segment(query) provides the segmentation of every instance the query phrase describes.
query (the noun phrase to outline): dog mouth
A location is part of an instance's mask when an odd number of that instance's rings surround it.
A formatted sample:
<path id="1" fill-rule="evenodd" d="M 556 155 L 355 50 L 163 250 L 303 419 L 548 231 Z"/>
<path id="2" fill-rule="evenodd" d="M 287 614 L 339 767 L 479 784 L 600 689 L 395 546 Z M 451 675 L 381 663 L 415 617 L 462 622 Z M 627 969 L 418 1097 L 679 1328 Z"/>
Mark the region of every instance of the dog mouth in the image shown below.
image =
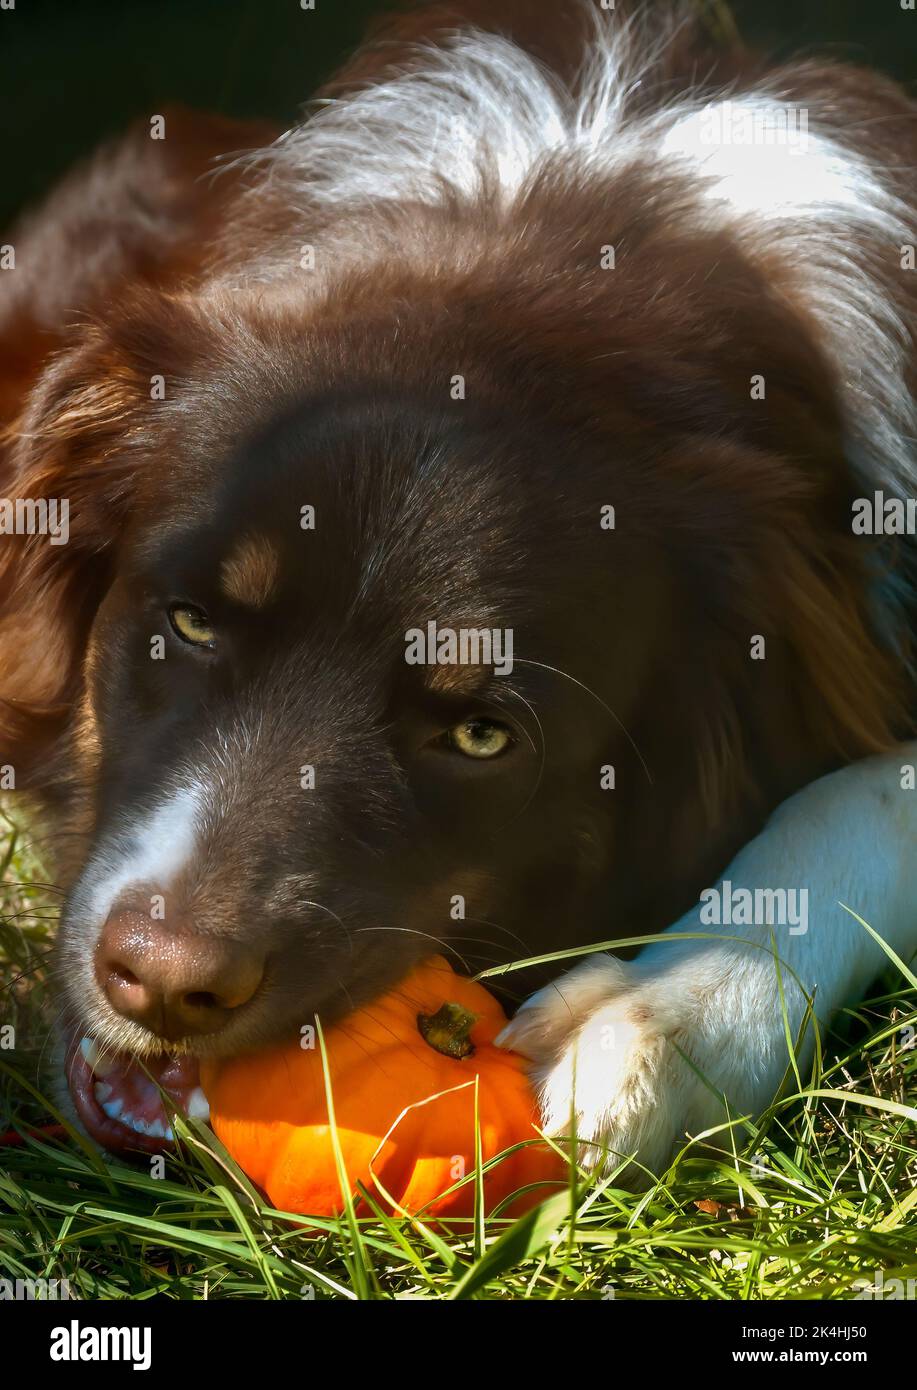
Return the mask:
<path id="1" fill-rule="evenodd" d="M 207 1121 L 210 1107 L 200 1084 L 198 1060 L 191 1056 L 165 1054 L 141 1059 L 130 1053 L 105 1050 L 92 1037 L 74 1034 L 67 1049 L 65 1067 L 68 1086 L 78 1117 L 91 1138 L 104 1149 L 116 1153 L 131 1151 L 154 1153 L 166 1151 L 174 1140 L 172 1112 Z"/>

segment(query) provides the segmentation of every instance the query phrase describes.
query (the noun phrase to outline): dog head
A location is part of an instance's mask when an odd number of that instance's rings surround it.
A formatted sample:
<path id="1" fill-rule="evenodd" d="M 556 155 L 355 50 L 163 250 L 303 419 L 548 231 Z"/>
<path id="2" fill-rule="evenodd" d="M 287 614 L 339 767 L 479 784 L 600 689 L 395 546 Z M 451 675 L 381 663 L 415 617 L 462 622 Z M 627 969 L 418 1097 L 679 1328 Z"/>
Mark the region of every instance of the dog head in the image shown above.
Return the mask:
<path id="1" fill-rule="evenodd" d="M 657 197 L 653 221 L 635 210 L 633 264 L 618 282 L 572 258 L 568 246 L 601 242 L 599 211 L 584 203 L 579 237 L 570 237 L 570 200 L 562 190 L 525 218 L 541 257 L 521 266 L 512 243 L 447 276 L 438 257 L 345 277 L 322 295 L 276 284 L 257 291 L 129 295 L 46 370 L 19 425 L 10 464 L 16 496 L 70 501 L 70 544 L 24 535 L 7 551 L 2 626 L 7 757 L 52 804 L 66 833 L 60 860 L 69 891 L 58 957 L 72 1031 L 71 1074 L 81 1117 L 105 1143 L 156 1144 L 163 1132 L 130 1060 L 117 1067 L 110 1059 L 141 1057 L 176 1094 L 193 1086 L 193 1055 L 247 1051 L 368 1000 L 428 953 L 445 948 L 470 968 L 660 927 L 682 910 L 781 797 L 832 762 L 882 743 L 894 719 L 894 680 L 868 630 L 863 571 L 842 523 L 848 484 L 836 471 L 840 434 L 829 372 L 792 313 L 725 239 L 683 239 Z M 769 374 L 767 402 L 751 400 L 747 383 L 756 368 Z"/>

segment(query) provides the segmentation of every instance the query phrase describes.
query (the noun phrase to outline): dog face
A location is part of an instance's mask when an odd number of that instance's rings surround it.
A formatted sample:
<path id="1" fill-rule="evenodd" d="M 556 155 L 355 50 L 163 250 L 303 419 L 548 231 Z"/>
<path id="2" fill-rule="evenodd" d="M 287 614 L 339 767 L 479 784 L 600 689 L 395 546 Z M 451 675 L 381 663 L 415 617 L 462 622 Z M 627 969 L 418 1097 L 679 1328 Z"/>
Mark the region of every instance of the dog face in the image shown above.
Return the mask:
<path id="1" fill-rule="evenodd" d="M 204 467 L 186 442 L 149 484 L 120 545 L 114 577 L 90 629 L 81 746 L 97 800 L 91 842 L 62 929 L 62 950 L 74 995 L 95 1032 L 140 1052 L 175 1042 L 238 1051 L 295 1029 L 315 1009 L 331 1015 L 397 979 L 411 962 L 443 944 L 483 964 L 539 947 L 530 923 L 545 913 L 588 915 L 597 872 L 607 866 L 612 819 L 599 786 L 602 763 L 628 768 L 637 761 L 604 706 L 561 672 L 595 681 L 628 716 L 641 676 L 595 640 L 589 568 L 570 586 L 576 539 L 552 511 L 545 446 L 415 401 L 357 392 L 349 398 L 304 401 Z M 433 621 L 439 631 L 503 633 L 516 659 L 410 663 L 411 634 Z M 624 567 L 640 629 L 653 627 L 652 592 Z M 564 603 L 579 589 L 572 626 L 553 617 L 566 572 Z M 520 489 L 519 458 L 524 455 L 531 484 L 528 502 L 506 505 Z M 158 978 L 166 957 L 175 979 Z"/>
<path id="2" fill-rule="evenodd" d="M 559 920 L 573 941 L 595 935 L 619 836 L 627 869 L 628 816 L 602 786 L 602 768 L 613 767 L 624 805 L 635 814 L 648 776 L 628 729 L 653 653 L 649 639 L 672 607 L 661 565 L 624 538 L 615 561 L 618 631 L 596 621 L 609 570 L 600 491 L 558 488 L 558 459 L 573 448 L 568 437 L 515 425 L 493 409 L 365 384 L 305 394 L 291 374 L 280 400 L 265 399 L 263 382 L 252 379 L 239 397 L 261 404 L 238 436 L 212 379 L 165 404 L 147 438 L 149 406 L 133 406 L 112 450 L 134 491 L 85 640 L 84 682 L 72 738 L 75 819 L 85 826 L 60 935 L 60 963 L 77 1040 L 88 1035 L 109 1050 L 160 1065 L 164 1054 L 236 1053 L 297 1032 L 315 1009 L 326 1021 L 395 982 L 414 961 L 444 947 L 472 969 L 552 948 Z M 409 661 L 413 633 L 427 634 L 431 621 L 441 633 L 497 633 L 502 657 Z M 85 1122 L 112 1147 L 118 1138 L 104 1131 L 78 1074 L 73 1087 Z M 636 887 L 634 874 L 620 873 L 621 900 Z"/>
<path id="3" fill-rule="evenodd" d="M 671 253 L 680 276 L 692 253 L 703 273 L 696 316 L 659 289 L 660 261 L 648 232 L 646 268 L 636 267 L 611 316 L 594 283 L 592 308 L 541 265 L 483 264 L 476 275 L 393 271 L 316 301 L 298 292 L 130 297 L 46 372 L 25 416 L 15 464 L 21 494 L 71 497 L 73 538 L 63 559 L 32 543 L 21 556 L 3 633 L 18 662 L 8 677 L 19 758 L 37 787 L 54 787 L 70 891 L 60 933 L 59 968 L 68 1003 L 70 1088 L 83 1122 L 107 1147 L 157 1147 L 166 1129 L 138 1055 L 175 1100 L 197 1106 L 195 1055 L 242 1052 L 297 1033 L 315 1010 L 327 1021 L 397 981 L 413 961 L 444 947 L 469 969 L 657 928 L 677 915 L 788 791 L 870 736 L 827 709 L 840 667 L 865 681 L 855 717 L 865 724 L 870 692 L 856 622 L 856 564 L 832 526 L 840 489 L 824 460 L 837 442 L 829 389 L 817 355 L 789 333 L 785 310 L 748 292 L 754 273 L 723 244 Z M 740 355 L 782 362 L 765 415 L 748 407 Z M 28 621 L 57 631 L 51 651 L 22 647 Z M 431 625 L 460 643 L 415 659 Z M 460 646 L 468 633 L 494 635 L 493 651 Z M 764 632 L 768 661 L 752 665 L 748 645 Z M 542 213 L 569 222 L 566 199 Z M 564 243 L 557 264 L 577 280 Z M 734 302 L 755 305 L 738 323 Z"/>

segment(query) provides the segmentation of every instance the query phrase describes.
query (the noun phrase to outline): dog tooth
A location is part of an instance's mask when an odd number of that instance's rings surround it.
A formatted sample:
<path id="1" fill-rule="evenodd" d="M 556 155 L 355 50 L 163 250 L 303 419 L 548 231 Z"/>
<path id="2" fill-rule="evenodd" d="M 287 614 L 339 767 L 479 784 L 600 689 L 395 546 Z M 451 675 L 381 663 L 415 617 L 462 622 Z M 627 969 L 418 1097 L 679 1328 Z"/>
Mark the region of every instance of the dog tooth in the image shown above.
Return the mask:
<path id="1" fill-rule="evenodd" d="M 210 1106 L 205 1094 L 200 1086 L 196 1086 L 189 1095 L 186 1110 L 188 1117 L 208 1121 L 210 1117 Z"/>
<path id="2" fill-rule="evenodd" d="M 151 1137 L 162 1138 L 166 1138 L 165 1126 L 161 1118 L 157 1118 L 149 1123 L 147 1131 Z"/>
<path id="3" fill-rule="evenodd" d="M 96 1082 L 93 1089 L 96 1100 L 101 1104 L 108 1100 L 113 1092 L 113 1088 L 110 1084 L 103 1082 Z"/>
<path id="4" fill-rule="evenodd" d="M 119 1098 L 107 1101 L 101 1105 L 104 1112 L 109 1118 L 116 1119 L 120 1117 L 123 1106 L 123 1100 Z"/>
<path id="5" fill-rule="evenodd" d="M 174 1130 L 170 1124 L 165 1126 L 165 1129 L 163 1137 L 170 1141 L 174 1141 Z"/>
<path id="6" fill-rule="evenodd" d="M 80 1051 L 87 1065 L 96 1077 L 103 1079 L 117 1068 L 117 1062 L 111 1057 L 107 1058 L 103 1055 L 96 1042 L 92 1037 L 84 1036 L 80 1043 Z"/>

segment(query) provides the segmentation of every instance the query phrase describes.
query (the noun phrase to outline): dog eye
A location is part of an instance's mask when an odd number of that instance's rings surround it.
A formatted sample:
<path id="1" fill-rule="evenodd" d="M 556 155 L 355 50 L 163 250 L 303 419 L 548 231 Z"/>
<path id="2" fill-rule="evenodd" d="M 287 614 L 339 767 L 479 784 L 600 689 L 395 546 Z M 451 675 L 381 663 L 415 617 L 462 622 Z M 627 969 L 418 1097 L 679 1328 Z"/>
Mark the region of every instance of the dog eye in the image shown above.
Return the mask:
<path id="1" fill-rule="evenodd" d="M 511 733 L 504 725 L 485 719 L 472 718 L 455 725 L 447 734 L 448 745 L 465 756 L 477 759 L 493 759 L 503 753 L 514 742 Z"/>
<path id="2" fill-rule="evenodd" d="M 176 634 L 185 642 L 197 646 L 214 647 L 216 635 L 205 612 L 194 605 L 173 605 L 169 611 L 169 619 Z"/>

